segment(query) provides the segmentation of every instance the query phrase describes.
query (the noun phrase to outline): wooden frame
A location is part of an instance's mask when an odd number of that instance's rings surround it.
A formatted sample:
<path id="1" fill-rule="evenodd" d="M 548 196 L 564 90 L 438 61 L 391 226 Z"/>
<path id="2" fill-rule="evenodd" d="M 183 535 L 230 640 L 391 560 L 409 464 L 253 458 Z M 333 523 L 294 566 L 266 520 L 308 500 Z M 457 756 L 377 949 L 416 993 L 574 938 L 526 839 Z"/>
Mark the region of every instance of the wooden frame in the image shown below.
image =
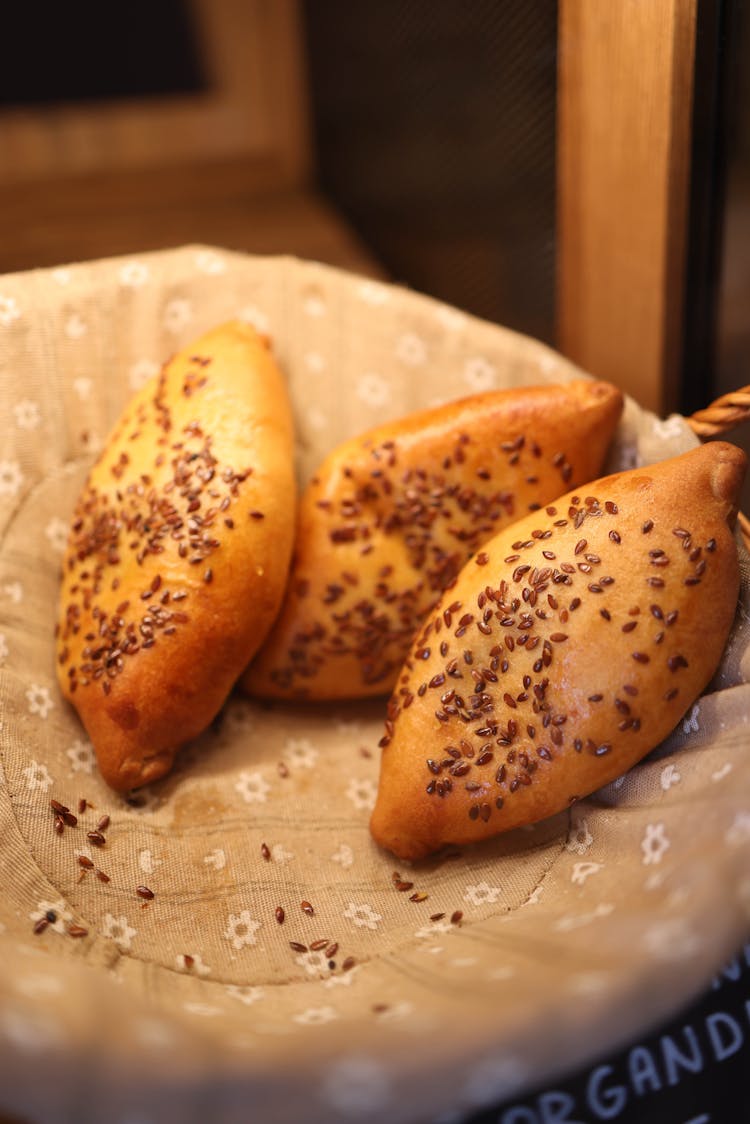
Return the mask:
<path id="1" fill-rule="evenodd" d="M 190 0 L 213 86 L 206 94 L 116 101 L 91 105 L 63 105 L 29 111 L 21 109 L 0 112 L 0 187 L 32 181 L 69 179 L 80 175 L 141 171 L 200 160 L 210 163 L 239 159 L 258 168 L 258 181 L 283 187 L 303 183 L 309 175 L 310 163 L 305 72 L 296 0 Z"/>
<path id="2" fill-rule="evenodd" d="M 314 190 L 301 0 L 190 0 L 211 86 L 202 94 L 49 107 L 0 112 L 0 273 L 198 243 L 259 254 L 293 254 L 373 276 L 384 276 L 380 265 L 337 210 Z"/>
<path id="3" fill-rule="evenodd" d="M 613 381 L 646 407 L 661 413 L 676 408 L 679 394 L 681 334 L 684 299 L 697 0 L 560 0 L 558 75 L 558 215 L 557 336 L 560 349 L 590 373 Z"/>

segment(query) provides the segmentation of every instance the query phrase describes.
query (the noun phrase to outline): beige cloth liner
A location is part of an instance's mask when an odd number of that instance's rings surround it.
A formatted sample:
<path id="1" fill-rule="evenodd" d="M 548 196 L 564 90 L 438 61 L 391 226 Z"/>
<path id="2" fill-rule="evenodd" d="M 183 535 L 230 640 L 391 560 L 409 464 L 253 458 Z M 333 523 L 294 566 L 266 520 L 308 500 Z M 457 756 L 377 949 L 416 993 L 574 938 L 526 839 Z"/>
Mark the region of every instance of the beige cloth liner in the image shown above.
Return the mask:
<path id="1" fill-rule="evenodd" d="M 335 1121 L 340 1119 L 451 1120 L 589 1061 L 677 1011 L 702 989 L 750 931 L 750 788 L 747 612 L 744 607 L 714 685 L 649 760 L 565 814 L 437 863 L 399 864 L 372 844 L 367 824 L 376 789 L 383 703 L 301 706 L 229 700 L 219 723 L 185 751 L 174 774 L 131 806 L 100 782 L 84 732 L 55 687 L 53 630 L 61 553 L 73 500 L 93 456 L 130 393 L 176 349 L 222 320 L 242 316 L 270 334 L 296 406 L 301 480 L 339 440 L 413 409 L 492 387 L 567 380 L 581 373 L 547 347 L 404 289 L 377 284 L 319 264 L 190 246 L 172 251 L 0 277 L 0 878 L 0 1109 L 38 1121 Z M 696 444 L 681 418 L 659 419 L 628 401 L 610 467 L 653 462 Z M 60 836 L 54 833 L 50 797 L 76 808 L 82 796 L 92 805 Z M 296 953 L 288 942 L 338 941 L 331 971 L 324 951 Z M 85 835 L 105 812 L 111 816 L 105 849 L 92 848 Z M 77 854 L 86 853 L 111 879 L 82 874 Z M 58 920 L 37 936 L 33 923 L 49 908 Z M 396 891 L 391 877 L 397 867 L 414 891 Z M 89 934 L 74 940 L 64 929 L 70 919 Z M 150 903 L 135 894 L 140 883 L 155 891 Z"/>

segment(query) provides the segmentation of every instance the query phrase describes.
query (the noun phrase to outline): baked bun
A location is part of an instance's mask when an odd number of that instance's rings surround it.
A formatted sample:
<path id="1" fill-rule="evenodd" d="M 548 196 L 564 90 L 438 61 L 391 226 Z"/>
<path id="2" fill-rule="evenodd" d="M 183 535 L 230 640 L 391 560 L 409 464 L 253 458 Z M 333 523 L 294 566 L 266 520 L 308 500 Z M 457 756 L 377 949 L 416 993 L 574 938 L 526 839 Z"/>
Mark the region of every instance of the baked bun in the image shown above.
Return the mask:
<path id="1" fill-rule="evenodd" d="M 75 508 L 64 563 L 57 635 L 57 663 L 60 688 L 76 709 L 93 743 L 102 776 L 115 789 L 123 791 L 158 779 L 170 770 L 177 749 L 211 723 L 240 673 L 264 639 L 280 606 L 293 543 L 295 508 L 292 419 L 285 383 L 265 340 L 246 324 L 232 321 L 207 333 L 179 353 L 128 404 L 88 477 Z"/>
<path id="2" fill-rule="evenodd" d="M 567 489 L 599 474 L 622 409 L 622 394 L 611 385 L 591 380 L 578 380 L 567 384 L 503 390 L 474 396 L 412 414 L 347 441 L 327 456 L 302 496 L 291 577 L 281 614 L 268 640 L 240 683 L 249 694 L 280 698 L 341 699 L 387 694 L 393 685 L 422 618 L 480 544 L 506 524 L 539 507 Z"/>
<path id="3" fill-rule="evenodd" d="M 402 859 L 418 859 L 446 844 L 468 844 L 547 817 L 624 773 L 668 734 L 715 673 L 733 621 L 739 588 L 738 556 L 732 530 L 747 459 L 740 449 L 718 441 L 650 467 L 618 473 L 590 483 L 509 527 L 483 546 L 429 616 L 410 653 L 389 704 L 376 805 L 370 822 L 373 839 Z"/>

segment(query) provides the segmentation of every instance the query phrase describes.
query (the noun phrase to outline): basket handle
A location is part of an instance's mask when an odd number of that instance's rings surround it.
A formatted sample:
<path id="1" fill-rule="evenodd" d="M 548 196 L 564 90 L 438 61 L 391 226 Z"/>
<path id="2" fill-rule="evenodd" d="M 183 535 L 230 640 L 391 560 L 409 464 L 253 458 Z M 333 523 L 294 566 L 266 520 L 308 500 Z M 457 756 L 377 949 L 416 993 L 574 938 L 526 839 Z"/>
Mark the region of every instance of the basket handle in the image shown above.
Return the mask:
<path id="1" fill-rule="evenodd" d="M 750 420 L 750 386 L 745 386 L 735 391 L 722 395 L 706 408 L 697 411 L 684 419 L 698 437 L 702 439 L 724 435 L 746 422 Z M 746 549 L 750 552 L 750 520 L 740 511 L 738 515 L 738 525 Z"/>
<path id="2" fill-rule="evenodd" d="M 685 419 L 688 424 L 699 437 L 704 438 L 722 435 L 750 420 L 750 385 L 720 397 L 707 407 L 697 411 Z"/>

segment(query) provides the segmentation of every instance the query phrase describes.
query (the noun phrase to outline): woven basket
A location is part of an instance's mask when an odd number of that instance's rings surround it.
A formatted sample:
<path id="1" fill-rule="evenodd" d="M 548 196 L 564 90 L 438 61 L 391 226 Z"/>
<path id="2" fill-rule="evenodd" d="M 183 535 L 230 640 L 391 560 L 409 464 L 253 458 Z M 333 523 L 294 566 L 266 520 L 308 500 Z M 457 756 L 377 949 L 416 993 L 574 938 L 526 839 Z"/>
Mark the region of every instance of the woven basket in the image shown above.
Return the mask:
<path id="1" fill-rule="evenodd" d="M 81 726 L 55 687 L 52 625 L 69 511 L 88 466 L 124 402 L 165 357 L 215 323 L 239 315 L 271 334 L 295 404 L 302 481 L 328 449 L 350 434 L 422 406 L 489 387 L 569 380 L 582 374 L 554 350 L 417 294 L 290 258 L 259 258 L 191 245 L 173 251 L 0 277 L 0 830 L 3 852 L 0 904 L 0 1110 L 34 1122 L 215 1121 L 333 1122 L 360 1118 L 407 1122 L 454 1119 L 517 1095 L 639 1035 L 695 997 L 750 931 L 750 769 L 743 726 L 749 707 L 746 613 L 741 610 L 716 679 L 667 740 L 638 767 L 562 815 L 446 859 L 398 869 L 414 891 L 398 892 L 392 859 L 374 846 L 367 829 L 377 778 L 383 701 L 322 706 L 263 705 L 233 696 L 214 727 L 184 751 L 172 776 L 127 803 L 102 785 Z M 656 418 L 628 399 L 608 468 L 653 463 L 739 424 L 750 410 L 750 391 L 744 389 L 689 418 Z M 74 810 L 85 800 L 77 825 L 56 835 L 49 804 L 53 797 Z M 106 848 L 89 847 L 85 833 L 109 815 Z M 135 889 L 145 883 L 155 895 L 146 902 Z"/>
<path id="2" fill-rule="evenodd" d="M 750 420 L 750 385 L 720 396 L 710 405 L 685 418 L 686 422 L 697 436 L 703 440 L 726 437 Z M 750 551 L 750 519 L 741 511 L 738 515 L 738 525 L 745 548 Z"/>

